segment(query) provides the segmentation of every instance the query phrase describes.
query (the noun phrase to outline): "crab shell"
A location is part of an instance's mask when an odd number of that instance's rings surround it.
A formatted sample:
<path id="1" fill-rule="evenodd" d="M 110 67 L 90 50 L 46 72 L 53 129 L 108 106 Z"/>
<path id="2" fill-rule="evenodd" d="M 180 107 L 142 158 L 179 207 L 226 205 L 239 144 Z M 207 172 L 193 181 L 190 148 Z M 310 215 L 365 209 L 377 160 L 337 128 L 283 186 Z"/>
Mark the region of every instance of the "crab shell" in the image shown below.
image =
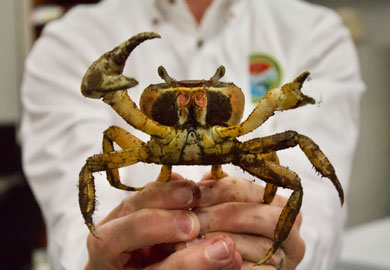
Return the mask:
<path id="1" fill-rule="evenodd" d="M 242 118 L 245 102 L 244 94 L 234 83 L 216 82 L 204 80 L 189 80 L 187 81 L 175 81 L 171 83 L 150 84 L 141 95 L 140 104 L 141 111 L 148 117 L 164 125 L 185 128 L 189 126 L 213 126 L 217 125 L 230 126 L 238 124 Z"/>

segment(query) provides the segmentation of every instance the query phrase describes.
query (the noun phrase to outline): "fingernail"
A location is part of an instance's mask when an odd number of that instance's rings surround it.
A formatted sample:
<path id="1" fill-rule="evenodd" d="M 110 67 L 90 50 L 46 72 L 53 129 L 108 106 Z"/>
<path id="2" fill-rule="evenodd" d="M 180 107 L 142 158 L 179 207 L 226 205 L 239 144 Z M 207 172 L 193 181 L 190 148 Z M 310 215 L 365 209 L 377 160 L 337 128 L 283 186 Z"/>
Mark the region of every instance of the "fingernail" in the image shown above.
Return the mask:
<path id="1" fill-rule="evenodd" d="M 222 260 L 228 258 L 230 253 L 229 249 L 226 243 L 222 240 L 219 241 L 214 243 L 208 247 L 207 246 L 206 252 L 207 256 L 213 260 Z"/>
<path id="2" fill-rule="evenodd" d="M 192 231 L 194 227 L 194 221 L 192 217 L 190 215 L 186 214 L 179 214 L 176 218 L 176 220 L 177 226 L 179 230 L 186 234 L 190 234 Z"/>
<path id="3" fill-rule="evenodd" d="M 177 202 L 184 206 L 189 205 L 193 200 L 193 192 L 191 189 L 182 187 L 184 188 L 179 188 L 175 190 L 173 195 Z"/>

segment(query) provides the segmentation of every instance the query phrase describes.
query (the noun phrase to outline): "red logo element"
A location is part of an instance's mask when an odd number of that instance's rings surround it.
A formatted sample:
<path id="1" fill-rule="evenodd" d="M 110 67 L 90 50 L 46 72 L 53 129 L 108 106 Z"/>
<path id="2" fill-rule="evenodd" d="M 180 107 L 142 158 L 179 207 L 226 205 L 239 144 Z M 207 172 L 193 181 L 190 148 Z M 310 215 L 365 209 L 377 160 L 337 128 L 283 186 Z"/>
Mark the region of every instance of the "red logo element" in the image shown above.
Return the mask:
<path id="1" fill-rule="evenodd" d="M 267 63 L 265 62 L 256 62 L 254 63 L 250 63 L 249 70 L 251 75 L 257 75 L 265 72 L 272 67 Z"/>

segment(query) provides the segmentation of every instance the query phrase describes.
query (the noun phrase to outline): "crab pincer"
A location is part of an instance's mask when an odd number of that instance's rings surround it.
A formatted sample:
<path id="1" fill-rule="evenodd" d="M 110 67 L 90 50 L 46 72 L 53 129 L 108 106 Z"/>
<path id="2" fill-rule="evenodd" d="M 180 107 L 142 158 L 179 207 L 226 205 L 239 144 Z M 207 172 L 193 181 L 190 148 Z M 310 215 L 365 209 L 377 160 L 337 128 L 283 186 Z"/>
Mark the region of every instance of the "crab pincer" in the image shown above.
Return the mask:
<path id="1" fill-rule="evenodd" d="M 81 91 L 84 96 L 98 99 L 103 97 L 109 92 L 131 88 L 138 84 L 137 80 L 122 75 L 123 70 L 127 59 L 134 48 L 144 41 L 149 39 L 160 38 L 160 35 L 152 32 L 145 32 L 134 36 L 127 40 L 110 51 L 104 54 L 89 67 L 82 80 Z"/>

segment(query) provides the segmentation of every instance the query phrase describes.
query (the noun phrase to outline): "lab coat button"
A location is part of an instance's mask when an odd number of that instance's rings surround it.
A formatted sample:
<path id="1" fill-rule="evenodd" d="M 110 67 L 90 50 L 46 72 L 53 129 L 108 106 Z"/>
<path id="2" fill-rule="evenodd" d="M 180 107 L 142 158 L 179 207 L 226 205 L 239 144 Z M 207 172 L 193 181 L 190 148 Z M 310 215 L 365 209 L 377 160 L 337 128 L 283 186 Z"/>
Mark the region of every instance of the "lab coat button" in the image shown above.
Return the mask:
<path id="1" fill-rule="evenodd" d="M 202 48 L 204 43 L 204 40 L 203 39 L 199 39 L 197 43 L 197 48 Z"/>

